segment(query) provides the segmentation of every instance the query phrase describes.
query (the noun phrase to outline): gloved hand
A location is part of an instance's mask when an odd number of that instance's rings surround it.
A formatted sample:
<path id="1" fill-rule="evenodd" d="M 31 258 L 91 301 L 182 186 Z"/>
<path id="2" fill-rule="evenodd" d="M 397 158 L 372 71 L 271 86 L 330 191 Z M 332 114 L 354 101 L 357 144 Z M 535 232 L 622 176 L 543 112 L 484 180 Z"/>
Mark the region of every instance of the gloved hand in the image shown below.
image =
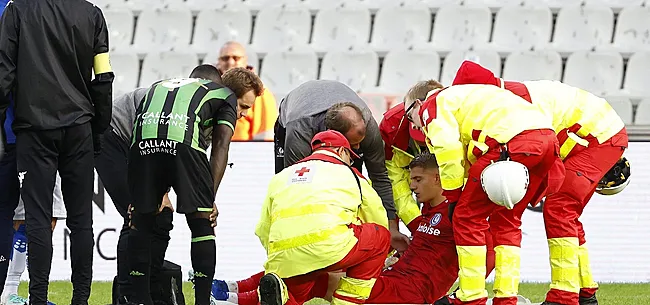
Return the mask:
<path id="1" fill-rule="evenodd" d="M 95 156 L 99 155 L 101 151 L 102 145 L 102 136 L 101 134 L 93 133 L 92 135 L 94 154 Z"/>
<path id="2" fill-rule="evenodd" d="M 453 213 L 457 204 L 457 202 L 451 202 L 448 207 L 448 215 L 450 222 L 453 222 Z"/>

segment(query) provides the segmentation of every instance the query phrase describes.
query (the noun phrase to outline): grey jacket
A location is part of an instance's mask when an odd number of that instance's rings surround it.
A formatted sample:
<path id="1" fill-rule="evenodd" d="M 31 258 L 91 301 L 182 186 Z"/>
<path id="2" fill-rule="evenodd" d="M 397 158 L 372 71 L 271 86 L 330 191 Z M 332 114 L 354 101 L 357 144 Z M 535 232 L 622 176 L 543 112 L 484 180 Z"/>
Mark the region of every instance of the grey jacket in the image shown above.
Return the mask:
<path id="1" fill-rule="evenodd" d="M 389 179 L 385 165 L 385 156 L 383 144 L 378 125 L 366 103 L 351 89 L 344 84 L 336 81 L 322 80 L 315 80 L 306 82 L 293 90 L 281 101 L 278 118 L 280 125 L 286 129 L 284 156 L 285 167 L 292 165 L 311 154 L 311 140 L 316 133 L 326 130 L 324 122 L 326 110 L 333 105 L 342 102 L 351 102 L 360 107 L 367 125 L 366 136 L 360 144 L 359 154 L 367 169 L 373 187 L 381 198 L 389 219 L 396 219 L 396 214 L 391 183 Z"/>

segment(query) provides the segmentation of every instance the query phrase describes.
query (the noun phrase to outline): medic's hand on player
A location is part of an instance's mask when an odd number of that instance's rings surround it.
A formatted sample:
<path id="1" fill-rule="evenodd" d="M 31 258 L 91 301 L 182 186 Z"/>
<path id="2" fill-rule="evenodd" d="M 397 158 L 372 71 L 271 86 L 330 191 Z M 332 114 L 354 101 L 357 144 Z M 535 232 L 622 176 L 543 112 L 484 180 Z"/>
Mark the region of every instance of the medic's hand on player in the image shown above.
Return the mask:
<path id="1" fill-rule="evenodd" d="M 452 221 L 453 217 L 453 213 L 462 193 L 462 188 L 457 188 L 459 189 L 451 190 L 444 190 L 443 192 L 443 196 L 445 196 L 447 201 L 451 204 L 449 204 L 448 216 L 450 221 Z"/>
<path id="2" fill-rule="evenodd" d="M 211 214 L 210 215 L 210 220 L 212 224 L 212 227 L 216 227 L 217 223 L 217 218 L 219 214 L 219 212 L 217 208 L 216 203 L 213 203 L 213 210 Z"/>
<path id="3" fill-rule="evenodd" d="M 399 226 L 396 220 L 389 220 L 389 228 L 391 235 L 391 245 L 393 249 L 397 250 L 398 253 L 403 253 L 408 247 L 410 243 L 410 239 L 405 235 L 399 232 Z"/>

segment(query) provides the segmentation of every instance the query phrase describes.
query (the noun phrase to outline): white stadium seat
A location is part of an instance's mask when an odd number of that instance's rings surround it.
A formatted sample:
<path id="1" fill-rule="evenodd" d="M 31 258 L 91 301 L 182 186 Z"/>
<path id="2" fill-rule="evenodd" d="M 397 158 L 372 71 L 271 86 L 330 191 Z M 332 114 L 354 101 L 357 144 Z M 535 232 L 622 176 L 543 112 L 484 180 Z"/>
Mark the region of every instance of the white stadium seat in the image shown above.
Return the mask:
<path id="1" fill-rule="evenodd" d="M 230 6 L 244 6 L 241 0 L 186 0 L 186 4 L 191 10 L 196 11 L 202 12 L 208 10 L 218 9 L 221 10 Z"/>
<path id="2" fill-rule="evenodd" d="M 253 11 L 260 11 L 267 8 L 272 7 L 281 7 L 285 5 L 292 5 L 301 4 L 301 0 L 243 0 L 243 3 Z"/>
<path id="3" fill-rule="evenodd" d="M 646 98 L 640 102 L 637 108 L 634 123 L 636 125 L 650 125 L 650 98 Z"/>
<path id="4" fill-rule="evenodd" d="M 389 93 L 398 94 L 404 94 L 413 85 L 418 81 L 431 79 L 438 80 L 440 72 L 440 58 L 437 53 L 429 51 L 391 51 L 386 56 L 383 63 L 382 71 L 379 83 L 379 87 Z"/>
<path id="5" fill-rule="evenodd" d="M 472 47 L 481 46 L 487 43 L 490 39 L 492 24 L 492 15 L 490 11 L 487 7 L 446 6 L 439 9 L 435 18 L 431 45 L 434 49 L 442 51 L 467 50 Z"/>
<path id="6" fill-rule="evenodd" d="M 511 6 L 520 5 L 525 1 L 523 0 L 465 0 L 463 5 L 472 6 L 488 6 L 491 10 L 496 11 L 500 10 L 503 7 Z"/>
<path id="7" fill-rule="evenodd" d="M 301 84 L 310 80 L 314 80 L 318 78 L 318 58 L 315 52 L 310 49 L 298 50 L 279 52 L 270 52 L 264 58 L 260 72 L 260 76 L 265 86 L 269 88 L 274 93 L 282 95 L 287 93 Z"/>
<path id="8" fill-rule="evenodd" d="M 116 97 L 122 94 L 130 91 L 134 89 L 138 86 L 138 81 L 140 70 L 139 60 L 136 53 L 130 52 L 124 53 L 116 52 L 111 54 L 111 65 L 115 75 L 115 79 L 113 83 L 113 97 Z"/>
<path id="9" fill-rule="evenodd" d="M 189 9 L 180 10 L 179 8 L 172 10 L 144 10 L 139 16 L 136 28 L 134 44 L 135 49 L 140 52 L 150 52 L 176 50 L 181 50 L 187 48 L 190 43 L 192 28 L 192 15 Z"/>
<path id="10" fill-rule="evenodd" d="M 548 7 L 555 13 L 559 11 L 561 8 L 568 7 L 581 6 L 584 0 L 525 0 L 525 5 L 540 5 Z"/>
<path id="11" fill-rule="evenodd" d="M 632 124 L 633 120 L 633 107 L 631 102 L 628 98 L 620 97 L 607 97 L 606 99 L 611 106 L 621 118 L 625 124 Z"/>
<path id="12" fill-rule="evenodd" d="M 646 0 L 585 0 L 587 5 L 592 5 L 608 7 L 616 12 L 620 11 L 623 7 L 639 7 L 643 5 Z"/>
<path id="13" fill-rule="evenodd" d="M 250 46 L 244 46 L 246 50 L 246 53 L 248 65 L 253 67 L 254 71 L 259 71 L 259 59 L 257 53 L 253 51 Z M 212 64 L 216 66 L 218 60 L 220 49 L 214 49 L 208 53 L 202 60 L 202 64 Z"/>
<path id="14" fill-rule="evenodd" d="M 315 18 L 312 45 L 316 50 L 321 51 L 349 50 L 351 47 L 368 44 L 371 28 L 371 16 L 368 9 L 362 8 L 336 7 L 338 8 L 331 8 L 318 11 Z"/>
<path id="15" fill-rule="evenodd" d="M 416 4 L 417 5 L 423 4 L 424 5 L 430 8 L 431 10 L 436 11 L 440 8 L 449 5 L 455 5 L 455 6 L 463 4 L 463 0 L 404 0 L 403 3 L 407 6 Z"/>
<path id="16" fill-rule="evenodd" d="M 218 10 L 206 10 L 200 11 L 197 17 L 192 47 L 199 52 L 209 52 L 222 46 L 229 41 L 236 41 L 245 45 L 250 43 L 252 28 L 252 17 L 250 12 L 247 8 L 240 6 L 226 6 L 222 9 Z"/>
<path id="17" fill-rule="evenodd" d="M 342 51 L 338 51 L 328 52 L 323 58 L 320 75 L 320 79 L 331 80 L 335 80 L 346 84 L 354 90 L 359 91 L 365 88 L 372 88 L 376 86 L 379 72 L 379 56 L 373 51 L 365 49 L 364 50 Z"/>
<path id="18" fill-rule="evenodd" d="M 649 78 L 648 78 L 650 70 L 650 52 L 639 52 L 634 54 L 629 58 L 623 87 L 625 93 L 632 96 L 650 96 L 650 87 L 648 82 Z"/>
<path id="19" fill-rule="evenodd" d="M 440 79 L 442 84 L 446 86 L 450 86 L 462 62 L 468 60 L 475 62 L 492 71 L 496 77 L 500 77 L 501 73 L 501 59 L 498 53 L 492 50 L 480 50 L 476 51 L 455 51 L 451 52 L 445 57 L 442 69 L 441 77 Z"/>
<path id="20" fill-rule="evenodd" d="M 604 95 L 619 92 L 622 81 L 623 71 L 623 58 L 618 52 L 574 52 L 568 57 L 565 68 L 563 82 L 583 89 L 591 92 L 597 95 Z"/>
<path id="21" fill-rule="evenodd" d="M 505 6 L 497 12 L 491 46 L 500 51 L 523 51 L 543 48 L 550 42 L 553 24 L 553 17 L 549 8 L 541 6 L 513 6 Z"/>
<path id="22" fill-rule="evenodd" d="M 602 6 L 577 6 L 562 8 L 558 14 L 555 31 L 555 36 L 551 47 L 556 50 L 562 52 L 587 51 L 593 50 L 596 47 L 607 45 L 611 43 L 614 24 L 614 16 L 613 12 L 610 8 Z"/>
<path id="23" fill-rule="evenodd" d="M 560 81 L 562 78 L 562 58 L 556 51 L 526 51 L 512 53 L 506 58 L 503 73 L 503 78 L 507 80 L 525 81 L 532 80 L 555 80 Z"/>
<path id="24" fill-rule="evenodd" d="M 257 52 L 285 51 L 294 46 L 303 46 L 308 44 L 311 31 L 311 17 L 310 13 L 305 7 L 293 6 L 288 6 L 284 7 L 270 7 L 262 9 L 257 16 L 254 30 L 252 44 Z"/>
<path id="25" fill-rule="evenodd" d="M 90 2 L 100 8 L 104 11 L 110 9 L 120 9 L 129 8 L 124 0 L 92 0 L 88 2 Z"/>
<path id="26" fill-rule="evenodd" d="M 613 42 L 613 47 L 617 49 L 629 52 L 633 52 L 645 50 L 650 50 L 650 35 L 647 34 L 650 32 L 650 6 L 645 6 L 643 7 L 627 7 L 621 10 L 618 16 Z"/>
<path id="27" fill-rule="evenodd" d="M 184 53 L 169 51 L 171 52 L 149 53 L 145 56 L 143 63 L 141 76 L 139 84 L 140 87 L 147 87 L 159 80 L 164 79 L 182 77 L 188 77 L 191 72 L 196 66 L 198 63 L 198 59 L 195 53 Z"/>
<path id="28" fill-rule="evenodd" d="M 385 51 L 401 49 L 407 49 L 417 45 L 423 45 L 428 42 L 430 35 L 431 20 L 432 16 L 428 7 L 421 5 L 415 5 L 404 7 L 386 7 L 379 9 L 375 17 L 371 41 L 371 46 L 379 51 Z"/>
<path id="29" fill-rule="evenodd" d="M 186 8 L 185 5 L 184 0 L 126 0 L 126 5 L 130 8 L 138 11 L 142 10 L 161 9 L 177 9 Z"/>
<path id="30" fill-rule="evenodd" d="M 109 45 L 112 50 L 126 49 L 130 46 L 133 39 L 134 25 L 135 25 L 134 16 L 131 10 L 126 8 L 121 9 L 108 9 L 103 12 L 107 24 L 109 35 Z"/>

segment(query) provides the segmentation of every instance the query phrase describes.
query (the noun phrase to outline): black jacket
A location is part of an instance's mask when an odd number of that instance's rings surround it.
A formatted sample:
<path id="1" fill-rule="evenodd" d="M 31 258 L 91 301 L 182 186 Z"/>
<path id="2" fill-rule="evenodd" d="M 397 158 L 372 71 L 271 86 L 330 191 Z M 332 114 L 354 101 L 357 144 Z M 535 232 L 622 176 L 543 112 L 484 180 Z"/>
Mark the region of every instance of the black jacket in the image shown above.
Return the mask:
<path id="1" fill-rule="evenodd" d="M 8 102 L 7 95 L 12 91 L 15 104 L 15 120 L 12 127 L 16 131 L 25 129 L 36 130 L 49 130 L 82 124 L 92 120 L 93 133 L 101 133 L 109 126 L 111 115 L 112 84 L 114 76 L 108 60 L 109 43 L 106 22 L 100 9 L 85 0 L 19 0 L 9 2 L 0 20 L 0 113 L 5 109 Z M 94 68 L 95 78 L 91 79 Z"/>

